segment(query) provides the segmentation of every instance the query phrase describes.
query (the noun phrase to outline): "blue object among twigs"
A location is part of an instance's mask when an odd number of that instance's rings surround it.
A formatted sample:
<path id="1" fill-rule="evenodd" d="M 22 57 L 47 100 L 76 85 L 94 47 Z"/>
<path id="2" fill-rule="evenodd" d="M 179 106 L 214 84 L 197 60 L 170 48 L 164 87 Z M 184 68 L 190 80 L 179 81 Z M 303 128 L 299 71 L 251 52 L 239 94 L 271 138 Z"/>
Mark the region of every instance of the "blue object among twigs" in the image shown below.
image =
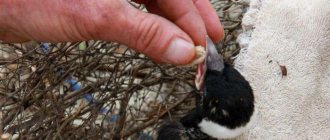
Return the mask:
<path id="1" fill-rule="evenodd" d="M 71 92 L 80 90 L 82 87 L 80 83 L 76 80 L 70 76 L 69 77 L 66 81 L 70 86 L 69 90 L 71 91 Z M 116 115 L 110 115 L 110 117 L 107 115 L 109 111 L 109 110 L 104 107 L 102 107 L 101 109 L 100 107 L 99 113 L 103 115 L 106 115 L 106 120 L 108 120 L 108 122 L 116 122 L 118 120 L 118 116 Z M 97 103 L 96 99 L 95 99 L 91 93 L 85 93 L 83 97 L 90 105 L 96 105 Z M 51 48 L 50 47 L 49 43 L 42 43 L 41 46 L 42 51 L 46 54 L 48 54 Z M 60 77 L 64 72 L 64 70 L 60 70 L 59 75 Z"/>

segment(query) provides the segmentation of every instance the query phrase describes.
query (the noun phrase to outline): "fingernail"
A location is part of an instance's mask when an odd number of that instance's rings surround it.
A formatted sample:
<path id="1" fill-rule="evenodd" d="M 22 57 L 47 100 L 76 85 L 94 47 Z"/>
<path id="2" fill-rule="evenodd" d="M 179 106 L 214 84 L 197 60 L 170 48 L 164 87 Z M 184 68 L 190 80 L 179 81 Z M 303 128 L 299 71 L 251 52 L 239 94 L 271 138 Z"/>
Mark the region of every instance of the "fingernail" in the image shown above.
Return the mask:
<path id="1" fill-rule="evenodd" d="M 186 64 L 190 62 L 194 56 L 194 46 L 193 44 L 186 41 L 180 38 L 177 38 L 172 41 L 167 49 L 164 54 L 164 61 L 168 63 L 177 64 Z"/>

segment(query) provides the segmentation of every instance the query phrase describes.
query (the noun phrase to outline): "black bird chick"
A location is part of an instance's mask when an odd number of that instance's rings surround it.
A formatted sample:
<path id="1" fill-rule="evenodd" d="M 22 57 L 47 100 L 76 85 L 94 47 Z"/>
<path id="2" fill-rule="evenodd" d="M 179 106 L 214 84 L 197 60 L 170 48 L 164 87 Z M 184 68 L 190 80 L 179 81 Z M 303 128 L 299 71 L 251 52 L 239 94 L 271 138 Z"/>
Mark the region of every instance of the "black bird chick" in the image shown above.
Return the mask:
<path id="1" fill-rule="evenodd" d="M 201 132 L 199 128 L 189 127 L 183 126 L 180 122 L 174 121 L 167 121 L 169 122 L 165 122 L 160 128 L 158 132 L 158 135 L 157 140 L 206 140 L 210 137 L 209 136 L 202 132 Z"/>
<path id="2" fill-rule="evenodd" d="M 222 56 L 218 54 L 213 42 L 207 37 L 206 58 L 204 63 L 198 65 L 195 82 L 197 89 L 204 91 L 201 99 L 197 97 L 196 108 L 180 120 L 181 125 L 183 126 L 182 130 L 193 130 L 195 133 L 202 132 L 213 138 L 232 138 L 238 136 L 247 130 L 252 124 L 253 119 L 255 115 L 254 106 L 254 98 L 252 89 L 249 83 L 238 71 L 228 64 L 225 64 Z M 163 135 L 160 132 L 159 130 L 159 135 Z"/>

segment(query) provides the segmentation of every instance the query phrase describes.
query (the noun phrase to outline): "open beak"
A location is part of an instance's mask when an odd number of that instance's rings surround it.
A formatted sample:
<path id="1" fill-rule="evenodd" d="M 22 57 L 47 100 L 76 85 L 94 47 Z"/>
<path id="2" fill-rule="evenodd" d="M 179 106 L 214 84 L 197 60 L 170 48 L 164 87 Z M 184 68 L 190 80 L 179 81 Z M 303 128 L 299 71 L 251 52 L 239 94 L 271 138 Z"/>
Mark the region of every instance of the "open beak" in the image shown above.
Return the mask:
<path id="1" fill-rule="evenodd" d="M 195 78 L 195 83 L 197 90 L 201 90 L 203 86 L 205 77 L 206 69 L 206 61 L 203 61 L 202 63 L 198 64 L 197 65 L 196 77 Z M 204 59 L 206 60 L 206 58 Z"/>
<path id="2" fill-rule="evenodd" d="M 216 49 L 214 44 L 210 38 L 208 37 L 206 37 L 206 54 L 205 61 L 197 65 L 197 71 L 195 79 L 195 84 L 197 89 L 200 90 L 203 88 L 204 84 L 205 75 L 207 70 L 212 70 L 221 72 L 224 68 L 224 63 L 222 55 L 218 54 L 217 49 Z"/>

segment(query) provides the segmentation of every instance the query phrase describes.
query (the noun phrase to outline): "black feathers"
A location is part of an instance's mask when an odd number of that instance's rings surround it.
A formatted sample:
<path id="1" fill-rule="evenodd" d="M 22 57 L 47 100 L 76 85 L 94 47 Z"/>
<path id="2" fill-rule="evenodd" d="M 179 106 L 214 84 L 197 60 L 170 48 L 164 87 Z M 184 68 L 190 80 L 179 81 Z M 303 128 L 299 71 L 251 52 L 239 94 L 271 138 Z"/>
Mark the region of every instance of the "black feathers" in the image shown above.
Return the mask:
<path id="1" fill-rule="evenodd" d="M 201 110 L 196 108 L 194 109 L 187 114 L 187 115 L 182 118 L 181 119 L 180 121 L 184 127 L 189 128 L 198 128 L 198 124 L 200 123 L 203 118 L 202 112 L 200 111 Z"/>
<path id="2" fill-rule="evenodd" d="M 184 129 L 184 127 L 178 122 L 172 121 L 168 121 L 170 122 L 166 122 L 159 128 L 157 140 L 185 140 L 183 133 Z"/>
<path id="3" fill-rule="evenodd" d="M 254 109 L 254 98 L 252 89 L 249 84 L 239 72 L 235 69 L 229 65 L 225 65 L 225 69 L 221 72 L 210 70 L 206 72 L 205 86 L 206 90 L 205 96 L 203 100 L 203 105 L 204 117 L 217 123 L 221 125 L 227 126 L 229 128 L 235 128 L 244 125 L 248 122 L 253 113 Z"/>
<path id="4" fill-rule="evenodd" d="M 187 128 L 186 126 L 182 126 L 182 124 L 178 122 L 173 121 L 169 121 L 167 122 L 166 122 L 159 128 L 157 140 L 205 140 L 210 137 L 199 130 L 201 129 L 193 127 L 191 128 Z"/>

